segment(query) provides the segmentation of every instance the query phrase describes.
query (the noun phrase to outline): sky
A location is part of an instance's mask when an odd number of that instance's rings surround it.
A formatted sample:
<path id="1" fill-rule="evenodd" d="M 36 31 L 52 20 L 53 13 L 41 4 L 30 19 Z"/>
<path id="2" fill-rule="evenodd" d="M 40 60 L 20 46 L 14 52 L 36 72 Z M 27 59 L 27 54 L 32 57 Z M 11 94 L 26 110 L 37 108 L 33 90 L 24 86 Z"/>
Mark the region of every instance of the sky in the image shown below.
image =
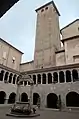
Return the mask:
<path id="1" fill-rule="evenodd" d="M 38 8 L 48 2 L 50 2 L 50 0 L 19 0 L 19 2 L 14 5 L 1 19 L 0 17 L 0 37 L 6 41 L 11 44 L 15 47 L 22 51 L 24 54 L 22 58 L 22 62 L 27 62 L 33 60 L 34 56 L 35 37 L 36 31 L 36 15 L 35 9 Z M 61 15 L 59 19 L 60 25 L 60 29 L 62 28 L 71 22 L 78 18 L 79 18 L 79 0 L 54 0 L 55 3 Z"/>

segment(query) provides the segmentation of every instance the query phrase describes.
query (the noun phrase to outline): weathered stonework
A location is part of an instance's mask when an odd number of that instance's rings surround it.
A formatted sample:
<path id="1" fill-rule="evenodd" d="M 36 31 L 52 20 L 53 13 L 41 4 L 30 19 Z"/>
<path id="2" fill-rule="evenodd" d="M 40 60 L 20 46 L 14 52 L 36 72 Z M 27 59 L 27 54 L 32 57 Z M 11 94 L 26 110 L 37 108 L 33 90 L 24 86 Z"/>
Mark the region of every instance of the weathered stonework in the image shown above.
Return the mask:
<path id="1" fill-rule="evenodd" d="M 71 99 L 68 96 L 72 94 L 74 95 L 78 95 L 77 97 L 79 97 L 79 38 L 78 26 L 79 20 L 77 20 L 62 29 L 61 30 L 62 35 L 62 39 L 60 39 L 59 19 L 59 15 L 60 15 L 53 1 L 52 1 L 37 9 L 36 10 L 37 14 L 36 35 L 35 43 L 34 60 L 29 62 L 23 63 L 21 63 L 21 60 L 22 52 L 18 50 L 3 40 L 0 41 L 0 87 L 0 92 L 2 91 L 6 93 L 5 99 L 6 99 L 8 103 L 12 103 L 10 99 L 10 95 L 12 92 L 16 94 L 17 90 L 17 81 L 19 81 L 19 76 L 20 74 L 25 77 L 26 73 L 31 79 L 33 79 L 34 84 L 32 94 L 33 92 L 33 96 L 32 100 L 34 105 L 37 105 L 38 99 L 39 97 L 40 99 L 40 103 L 41 107 L 49 107 L 52 105 L 52 108 L 57 108 L 57 100 L 60 95 L 61 97 L 62 107 L 73 106 L 73 105 L 76 101 L 71 105 L 72 100 L 70 100 L 70 105 L 67 98 Z M 19 93 L 19 100 L 22 101 L 28 100 L 30 97 L 30 84 L 28 81 L 21 82 L 21 87 Z M 64 47 L 60 47 L 60 42 L 62 42 Z M 16 67 L 12 66 L 15 65 L 16 60 Z M 75 105 L 79 107 L 79 105 Z M 51 105 L 50 104 L 51 101 Z"/>

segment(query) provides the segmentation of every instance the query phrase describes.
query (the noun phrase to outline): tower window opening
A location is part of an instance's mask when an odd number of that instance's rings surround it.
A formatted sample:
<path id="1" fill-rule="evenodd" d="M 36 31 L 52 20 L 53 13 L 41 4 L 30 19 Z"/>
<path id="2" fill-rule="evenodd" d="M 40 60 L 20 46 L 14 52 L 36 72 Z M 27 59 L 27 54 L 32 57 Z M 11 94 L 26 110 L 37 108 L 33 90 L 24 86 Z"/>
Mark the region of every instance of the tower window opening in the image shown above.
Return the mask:
<path id="1" fill-rule="evenodd" d="M 43 9 L 40 11 L 43 12 L 45 10 Z"/>
<path id="2" fill-rule="evenodd" d="M 48 7 L 46 7 L 45 10 L 48 10 Z"/>

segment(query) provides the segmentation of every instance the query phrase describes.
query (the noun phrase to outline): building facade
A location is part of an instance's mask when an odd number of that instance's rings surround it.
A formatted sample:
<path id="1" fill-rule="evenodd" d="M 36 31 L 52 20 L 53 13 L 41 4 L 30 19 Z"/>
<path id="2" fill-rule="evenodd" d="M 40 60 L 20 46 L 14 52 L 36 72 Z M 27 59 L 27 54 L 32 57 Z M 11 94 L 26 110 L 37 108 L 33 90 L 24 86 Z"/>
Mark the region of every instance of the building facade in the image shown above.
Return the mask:
<path id="1" fill-rule="evenodd" d="M 16 94 L 16 92 L 17 84 L 16 86 L 18 79 L 18 77 L 20 73 L 20 68 L 21 58 L 23 53 L 8 43 L 2 39 L 0 39 L 0 94 L 1 96 L 0 100 L 0 104 L 6 103 L 10 103 L 15 102 L 14 96 L 15 98 Z M 10 100 L 10 98 L 13 98 L 13 100 Z"/>
<path id="2" fill-rule="evenodd" d="M 60 96 L 61 98 L 62 107 L 79 107 L 79 26 L 79 21 L 78 19 L 73 22 L 62 29 L 60 31 L 59 24 L 59 18 L 60 14 L 54 2 L 52 1 L 35 10 L 37 14 L 36 32 L 35 45 L 34 56 L 34 60 L 29 62 L 23 63 L 21 63 L 21 59 L 22 53 L 23 52 L 19 51 L 10 45 L 7 46 L 7 42 L 6 44 L 7 50 L 1 50 L 0 55 L 2 58 L 0 61 L 1 67 L 3 67 L 4 71 L 5 71 L 5 75 L 3 75 L 4 73 L 2 72 L 0 73 L 1 75 L 0 76 L 7 76 L 9 74 L 6 72 L 10 71 L 10 72 L 13 71 L 13 75 L 6 80 L 8 80 L 6 84 L 5 82 L 5 77 L 2 80 L 2 77 L 1 77 L 1 81 L 0 85 L 2 82 L 4 86 L 0 90 L 5 92 L 7 90 L 8 92 L 9 88 L 6 87 L 11 87 L 12 90 L 14 94 L 13 93 L 10 97 L 10 93 L 7 92 L 5 93 L 9 95 L 4 99 L 7 99 L 9 104 L 15 101 L 15 99 L 11 96 L 15 95 L 16 97 L 16 83 L 18 80 L 18 75 L 20 74 L 24 75 L 28 75 L 32 78 L 34 82 L 32 100 L 34 105 L 37 105 L 39 99 L 41 107 L 56 108 L 57 108 L 57 103 Z M 30 83 L 27 81 L 21 83 L 21 86 L 19 94 L 20 99 L 18 100 L 22 101 L 26 101 L 29 99 L 30 95 Z M 2 39 L 0 45 L 3 41 L 5 45 L 5 43 Z M 62 39 L 61 40 L 60 34 L 62 35 Z M 63 45 L 61 48 L 61 41 Z M 4 70 L 8 68 L 8 71 Z M 12 85 L 11 81 L 13 81 Z M 3 97 L 5 97 L 4 95 L 3 93 Z"/>

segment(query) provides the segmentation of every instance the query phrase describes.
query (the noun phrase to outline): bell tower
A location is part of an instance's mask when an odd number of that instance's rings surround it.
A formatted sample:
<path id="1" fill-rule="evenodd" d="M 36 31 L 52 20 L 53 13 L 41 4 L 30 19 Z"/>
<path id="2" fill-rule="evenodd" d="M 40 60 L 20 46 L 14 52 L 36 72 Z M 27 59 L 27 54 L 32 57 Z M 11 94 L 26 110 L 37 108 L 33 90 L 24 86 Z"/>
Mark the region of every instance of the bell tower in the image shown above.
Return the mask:
<path id="1" fill-rule="evenodd" d="M 37 16 L 36 31 L 35 47 L 34 58 L 34 64 L 35 68 L 42 68 L 46 67 L 55 66 L 55 51 L 59 49 L 60 47 L 60 36 L 59 21 L 59 17 L 60 15 L 53 1 L 50 2 L 44 5 L 37 9 L 36 10 Z"/>

